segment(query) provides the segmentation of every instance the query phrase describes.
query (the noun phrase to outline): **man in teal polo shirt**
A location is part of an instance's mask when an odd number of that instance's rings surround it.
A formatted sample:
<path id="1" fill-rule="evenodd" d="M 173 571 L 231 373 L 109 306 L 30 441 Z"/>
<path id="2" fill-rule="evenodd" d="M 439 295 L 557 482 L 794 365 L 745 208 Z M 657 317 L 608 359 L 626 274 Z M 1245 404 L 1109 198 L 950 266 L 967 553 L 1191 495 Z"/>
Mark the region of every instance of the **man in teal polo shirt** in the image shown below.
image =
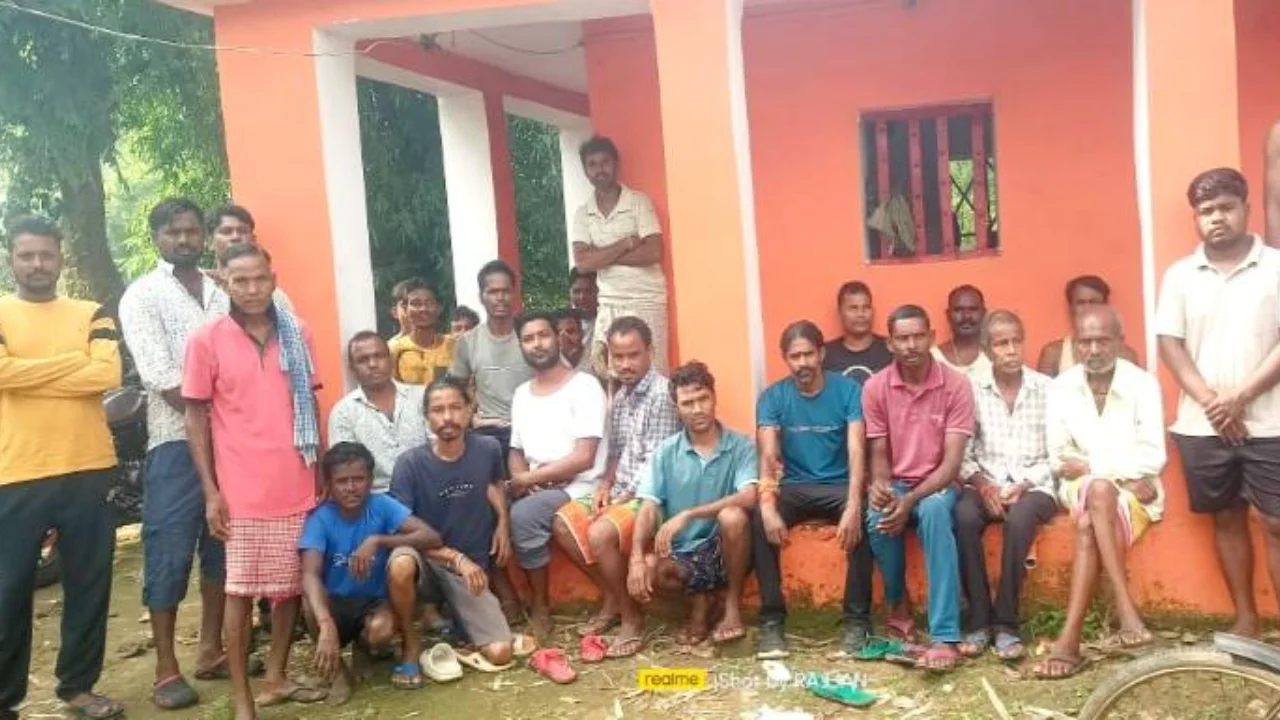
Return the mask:
<path id="1" fill-rule="evenodd" d="M 749 514 L 756 502 L 757 456 L 750 439 L 719 424 L 715 416 L 715 380 L 704 364 L 694 361 L 679 367 L 668 380 L 684 430 L 662 441 L 642 470 L 635 496 L 644 501 L 635 521 L 627 590 L 638 603 L 647 604 L 656 590 L 672 594 L 684 593 L 691 601 L 690 615 L 677 640 L 682 644 L 695 644 L 707 638 L 711 595 L 727 585 L 723 617 L 710 634 L 713 643 L 724 643 L 744 636 L 741 610 L 742 591 L 751 556 Z"/>

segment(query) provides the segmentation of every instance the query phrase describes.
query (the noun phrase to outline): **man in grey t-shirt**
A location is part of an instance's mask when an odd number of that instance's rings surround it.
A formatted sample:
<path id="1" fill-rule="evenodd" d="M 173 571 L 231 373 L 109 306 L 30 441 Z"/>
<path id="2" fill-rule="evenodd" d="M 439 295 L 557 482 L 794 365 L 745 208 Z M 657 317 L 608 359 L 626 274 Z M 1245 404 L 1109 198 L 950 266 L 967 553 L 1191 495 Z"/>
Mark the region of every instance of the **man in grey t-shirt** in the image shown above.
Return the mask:
<path id="1" fill-rule="evenodd" d="M 481 301 L 487 316 L 486 322 L 462 334 L 457 340 L 449 376 L 463 381 L 474 380 L 478 409 L 473 425 L 476 432 L 495 438 L 501 443 L 505 460 L 509 448 L 511 429 L 511 404 L 516 388 L 532 378 L 532 370 L 524 359 L 513 327 L 512 300 L 516 285 L 516 274 L 502 260 L 493 260 L 480 269 L 478 279 Z"/>

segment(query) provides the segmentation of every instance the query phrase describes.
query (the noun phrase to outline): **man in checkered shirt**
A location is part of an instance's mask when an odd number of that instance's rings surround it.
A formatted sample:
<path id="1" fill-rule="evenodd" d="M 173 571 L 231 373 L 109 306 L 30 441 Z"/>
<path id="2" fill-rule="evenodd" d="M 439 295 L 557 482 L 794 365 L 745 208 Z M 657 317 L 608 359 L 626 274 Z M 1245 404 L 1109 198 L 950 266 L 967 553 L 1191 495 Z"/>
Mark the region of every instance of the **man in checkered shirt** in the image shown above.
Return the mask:
<path id="1" fill-rule="evenodd" d="M 991 368 L 971 378 L 977 428 L 970 440 L 959 476 L 964 485 L 954 513 L 963 587 L 970 609 L 971 629 L 958 649 L 969 657 L 981 655 L 993 642 L 996 655 L 1007 660 L 1018 659 L 1024 651 L 1019 635 L 1019 596 L 1029 553 L 1040 526 L 1052 520 L 1056 512 L 1053 478 L 1046 441 L 1046 401 L 1050 378 L 1025 366 L 1023 323 L 1017 315 L 1004 309 L 988 313 L 981 328 L 981 346 L 991 360 Z M 1003 545 L 999 583 L 994 608 L 988 581 L 982 537 L 987 524 L 1003 522 Z"/>
<path id="2" fill-rule="evenodd" d="M 621 628 L 608 651 L 611 657 L 627 657 L 639 650 L 644 629 L 640 610 L 627 591 L 627 568 L 625 557 L 629 554 L 636 516 L 641 502 L 634 497 L 642 468 L 662 441 L 681 430 L 668 380 L 654 366 L 654 343 L 652 331 L 645 321 L 635 316 L 622 316 L 613 321 L 605 333 L 613 368 L 620 387 L 613 397 L 607 430 L 608 460 L 605 473 L 593 495 L 568 503 L 557 512 L 561 521 L 571 530 L 580 553 L 572 559 L 584 569 L 600 589 L 604 600 L 600 609 L 582 630 L 582 634 L 601 634 L 621 621 Z"/>

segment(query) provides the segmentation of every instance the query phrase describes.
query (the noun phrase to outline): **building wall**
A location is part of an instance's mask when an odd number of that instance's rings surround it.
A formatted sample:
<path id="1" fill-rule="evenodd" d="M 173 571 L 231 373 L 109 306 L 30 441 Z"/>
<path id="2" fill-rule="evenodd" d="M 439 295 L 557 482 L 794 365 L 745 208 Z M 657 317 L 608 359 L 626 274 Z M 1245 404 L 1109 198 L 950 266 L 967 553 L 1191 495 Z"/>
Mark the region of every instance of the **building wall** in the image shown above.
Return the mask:
<path id="1" fill-rule="evenodd" d="M 1251 226 L 1256 232 L 1262 232 L 1265 220 L 1262 190 L 1263 186 L 1264 143 L 1267 132 L 1280 118 L 1280 84 L 1277 80 L 1280 68 L 1280 4 L 1271 0 L 1236 0 L 1239 100 L 1241 163 L 1253 191 Z"/>

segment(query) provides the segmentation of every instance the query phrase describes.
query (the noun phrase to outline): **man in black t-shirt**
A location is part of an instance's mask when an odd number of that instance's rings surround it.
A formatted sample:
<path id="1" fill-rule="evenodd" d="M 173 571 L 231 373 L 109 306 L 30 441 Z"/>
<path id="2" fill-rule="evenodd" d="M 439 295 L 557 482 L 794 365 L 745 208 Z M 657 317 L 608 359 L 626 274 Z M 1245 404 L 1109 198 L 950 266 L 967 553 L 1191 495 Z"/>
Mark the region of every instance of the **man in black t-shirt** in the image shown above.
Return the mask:
<path id="1" fill-rule="evenodd" d="M 874 317 L 871 292 L 865 283 L 858 281 L 850 281 L 841 286 L 837 295 L 837 303 L 842 325 L 842 336 L 827 342 L 825 348 L 824 369 L 850 377 L 864 385 L 869 378 L 892 363 L 893 358 L 884 337 L 874 334 L 872 330 Z"/>
<path id="2" fill-rule="evenodd" d="M 490 573 L 502 572 L 511 554 L 506 500 L 502 489 L 505 473 L 499 441 L 467 430 L 471 423 L 470 400 L 465 388 L 457 381 L 447 377 L 434 382 L 425 392 L 425 415 L 434 437 L 425 445 L 404 452 L 397 461 L 392 475 L 391 494 L 405 504 L 411 512 L 440 534 L 444 547 L 427 551 L 425 556 L 410 548 L 397 548 L 391 556 L 388 584 L 393 610 L 401 622 L 411 623 L 417 600 L 444 601 L 462 629 L 490 665 L 502 667 L 512 661 L 512 634 L 497 597 L 490 588 Z M 405 657 L 412 657 L 410 643 L 420 652 L 418 633 L 407 633 Z"/>

